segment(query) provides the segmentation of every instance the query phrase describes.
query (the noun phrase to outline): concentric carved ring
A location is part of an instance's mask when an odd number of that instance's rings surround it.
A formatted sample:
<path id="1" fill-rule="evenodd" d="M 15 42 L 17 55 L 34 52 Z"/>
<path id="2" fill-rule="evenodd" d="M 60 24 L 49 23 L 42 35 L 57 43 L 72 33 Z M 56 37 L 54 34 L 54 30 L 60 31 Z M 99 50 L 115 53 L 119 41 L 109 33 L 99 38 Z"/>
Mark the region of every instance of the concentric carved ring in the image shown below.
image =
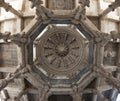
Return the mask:
<path id="1" fill-rule="evenodd" d="M 84 40 L 80 34 L 77 31 L 67 27 L 66 28 L 62 27 L 57 27 L 49 30 L 42 35 L 39 42 L 38 43 L 36 47 L 37 49 L 37 58 L 41 65 L 37 67 L 42 67 L 44 70 L 48 72 L 48 74 L 61 75 L 71 75 L 69 74 L 74 73 L 81 69 L 80 67 L 83 62 L 84 58 Z"/>

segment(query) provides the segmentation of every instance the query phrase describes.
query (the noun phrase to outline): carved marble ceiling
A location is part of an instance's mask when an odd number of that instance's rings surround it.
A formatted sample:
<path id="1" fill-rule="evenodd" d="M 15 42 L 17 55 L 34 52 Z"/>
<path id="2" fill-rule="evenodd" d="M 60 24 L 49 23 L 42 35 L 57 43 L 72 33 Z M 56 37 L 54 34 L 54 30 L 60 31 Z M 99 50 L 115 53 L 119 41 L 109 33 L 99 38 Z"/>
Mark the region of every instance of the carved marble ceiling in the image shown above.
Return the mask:
<path id="1" fill-rule="evenodd" d="M 0 89 L 6 97 L 2 97 L 3 101 L 9 100 L 12 101 L 27 101 L 25 100 L 31 101 L 49 101 L 49 97 L 53 95 L 70 95 L 73 99 L 73 101 L 108 101 L 112 100 L 114 96 L 114 101 L 116 99 L 115 95 L 117 95 L 119 91 L 120 85 L 119 77 L 120 69 L 119 70 L 120 62 L 120 57 L 119 59 L 120 51 L 120 34 L 113 32 L 110 33 L 112 34 L 104 33 L 97 29 L 87 17 L 86 14 L 86 6 L 90 7 L 89 6 L 90 0 L 79 0 L 79 7 L 75 8 L 68 5 L 68 1 L 63 0 L 59 1 L 53 0 L 55 4 L 52 9 L 58 9 L 57 13 L 51 10 L 51 5 L 48 5 L 48 8 L 42 6 L 42 0 L 29 0 L 33 3 L 32 7 L 36 7 L 36 16 L 26 28 L 20 33 L 13 35 L 8 32 L 4 33 L 0 33 L 0 39 L 4 42 L 0 44 L 0 51 L 2 52 L 0 60 L 1 60 L 0 66 L 6 67 L 2 62 L 7 61 L 7 65 L 11 63 L 9 60 L 14 58 L 14 64 L 11 64 L 11 68 L 15 66 L 16 68 L 14 73 L 10 73 L 6 76 L 4 73 L 5 79 L 0 79 Z M 19 85 L 23 88 L 14 96 L 10 94 L 9 86 L 17 80 L 20 79 L 25 85 L 23 86 Z M 11 47 L 11 51 L 6 52 L 5 48 L 6 48 L 8 44 L 14 44 L 16 48 L 14 51 L 10 45 L 9 48 Z M 70 13 L 64 14 L 65 15 L 59 14 L 62 8 L 63 11 L 69 9 Z M 111 89 L 99 88 L 104 84 L 111 87 Z M 112 67 L 116 69 L 114 70 L 110 71 L 106 70 Z M 16 58 L 13 54 L 13 52 L 18 55 Z M 7 60 L 6 56 L 10 57 Z M 103 80 L 102 85 L 100 80 Z M 18 63 L 16 62 L 18 58 Z M 88 99 L 89 96 L 91 100 Z M 73 0 L 70 2 L 74 2 Z M 109 96 L 107 95 L 112 94 Z M 33 99 L 31 100 L 30 97 Z M 11 53 L 11 55 L 8 54 Z"/>

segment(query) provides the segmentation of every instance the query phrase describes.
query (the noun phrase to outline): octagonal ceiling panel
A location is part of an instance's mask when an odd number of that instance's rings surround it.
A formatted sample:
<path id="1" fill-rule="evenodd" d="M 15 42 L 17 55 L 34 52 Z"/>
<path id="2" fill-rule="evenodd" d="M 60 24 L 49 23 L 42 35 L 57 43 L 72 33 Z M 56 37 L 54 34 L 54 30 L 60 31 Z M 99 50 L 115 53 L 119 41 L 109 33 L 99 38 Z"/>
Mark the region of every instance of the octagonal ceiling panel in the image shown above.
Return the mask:
<path id="1" fill-rule="evenodd" d="M 78 74 L 80 70 L 81 70 L 87 65 L 88 65 L 89 50 L 88 45 L 89 47 L 88 41 L 83 35 L 74 28 L 71 28 L 67 26 L 61 27 L 59 25 L 48 30 L 38 39 L 37 38 L 36 53 L 36 60 L 37 62 L 36 67 L 41 68 L 45 71 L 46 71 L 48 75 L 65 76 L 69 76 L 69 77 L 73 75 L 74 74 Z"/>
<path id="2" fill-rule="evenodd" d="M 32 71 L 38 74 L 42 79 L 51 84 L 71 84 L 80 80 L 84 77 L 87 72 L 88 74 L 93 66 L 93 51 L 94 45 L 91 34 L 88 33 L 81 24 L 75 24 L 72 22 L 68 20 L 61 21 L 57 20 L 51 20 L 51 21 L 44 24 L 40 24 L 40 26 L 29 36 L 30 38 L 30 42 L 28 45 L 28 63 L 33 66 L 31 67 Z M 67 38 L 67 39 L 65 42 L 64 40 Z M 66 60 L 70 60 L 68 61 L 66 63 Z M 75 55 L 70 55 L 73 54 Z"/>

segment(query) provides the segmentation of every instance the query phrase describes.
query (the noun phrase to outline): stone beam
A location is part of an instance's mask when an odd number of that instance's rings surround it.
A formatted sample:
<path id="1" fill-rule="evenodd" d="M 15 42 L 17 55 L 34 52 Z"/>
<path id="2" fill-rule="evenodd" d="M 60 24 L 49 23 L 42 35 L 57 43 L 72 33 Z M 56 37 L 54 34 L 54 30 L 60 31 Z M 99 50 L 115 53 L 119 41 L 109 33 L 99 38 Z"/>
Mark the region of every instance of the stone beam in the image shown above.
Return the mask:
<path id="1" fill-rule="evenodd" d="M 20 17 L 23 17 L 23 14 L 16 10 L 10 5 L 8 4 L 10 3 L 6 3 L 4 0 L 0 0 L 0 7 L 2 7 L 7 11 L 9 11 L 16 15 Z"/>
<path id="2" fill-rule="evenodd" d="M 116 1 L 111 4 L 112 5 L 107 6 L 109 7 L 105 9 L 99 16 L 101 19 L 103 17 L 112 11 L 113 11 L 118 7 L 120 6 L 120 0 L 114 0 Z"/>
<path id="3" fill-rule="evenodd" d="M 118 89 L 119 93 L 120 91 L 120 80 L 114 77 L 113 77 L 112 73 L 108 72 L 102 67 L 97 67 L 99 68 L 95 68 L 97 69 L 95 70 L 97 74 L 106 79 L 106 82 L 114 87 Z"/>
<path id="4" fill-rule="evenodd" d="M 12 73 L 8 74 L 6 78 L 5 79 L 1 79 L 0 82 L 0 91 L 3 89 L 10 83 L 15 79 L 19 78 L 24 75 L 24 74 L 28 72 L 28 68 L 30 67 L 25 67 L 19 66 L 14 73 Z"/>
<path id="5" fill-rule="evenodd" d="M 16 67 L 11 67 L 13 68 L 7 67 L 0 67 L 0 72 L 6 73 L 10 72 L 8 73 L 13 73 L 16 69 Z"/>
<path id="6" fill-rule="evenodd" d="M 92 80 L 96 77 L 96 73 L 94 72 L 95 73 L 91 73 L 87 75 L 87 77 L 82 80 L 81 81 L 79 85 L 78 83 L 78 89 L 81 91 L 83 91 L 85 88 L 86 87 L 89 85 Z"/>
<path id="7" fill-rule="evenodd" d="M 110 101 L 105 97 L 104 96 L 102 93 L 103 92 L 101 92 L 97 89 L 85 89 L 83 92 L 83 94 L 87 94 L 92 93 L 97 95 L 98 97 L 99 95 L 99 99 L 98 99 L 94 97 L 93 97 L 92 101 Z"/>

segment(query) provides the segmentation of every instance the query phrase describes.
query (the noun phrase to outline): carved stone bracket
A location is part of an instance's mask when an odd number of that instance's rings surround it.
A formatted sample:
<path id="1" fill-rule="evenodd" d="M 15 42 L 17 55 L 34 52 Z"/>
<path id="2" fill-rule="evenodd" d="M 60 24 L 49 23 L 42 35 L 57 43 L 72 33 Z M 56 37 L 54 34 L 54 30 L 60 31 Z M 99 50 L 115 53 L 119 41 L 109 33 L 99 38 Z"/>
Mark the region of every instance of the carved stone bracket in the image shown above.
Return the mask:
<path id="1" fill-rule="evenodd" d="M 0 33 L 0 39 L 2 39 L 6 42 L 8 42 L 8 40 L 12 40 L 11 41 L 19 46 L 20 46 L 26 43 L 27 41 L 26 36 L 25 38 L 25 33 L 21 34 L 17 33 L 18 34 L 11 35 L 11 33 L 6 31 L 5 33 Z"/>
<path id="2" fill-rule="evenodd" d="M 103 70 L 103 67 L 97 67 L 94 69 L 95 71 L 98 75 L 99 76 L 101 76 L 107 80 L 105 81 L 114 87 L 117 88 L 120 93 L 120 80 L 116 79 L 118 78 L 113 77 L 112 73 L 111 72 L 107 72 L 104 68 Z"/>
<path id="3" fill-rule="evenodd" d="M 47 93 L 48 93 L 50 88 L 46 85 L 44 85 L 42 89 L 41 87 L 39 90 L 39 101 L 45 101 Z"/>
<path id="4" fill-rule="evenodd" d="M 82 93 L 80 89 L 76 86 L 73 87 L 73 93 L 74 91 L 73 97 L 74 101 L 82 101 Z"/>
<path id="5" fill-rule="evenodd" d="M 88 0 L 79 0 L 80 5 L 77 9 L 77 11 L 74 18 L 75 18 L 75 20 L 85 19 L 86 18 L 85 13 L 86 15 L 86 11 L 85 7 L 88 6 L 89 8 L 90 1 Z"/>
<path id="6" fill-rule="evenodd" d="M 98 97 L 99 95 L 99 100 L 97 101 L 109 101 L 109 99 L 105 98 L 103 94 L 101 93 L 103 92 L 101 92 L 96 88 L 91 89 L 93 88 L 88 88 L 84 90 L 83 93 L 83 94 L 92 93 L 97 95 Z"/>
<path id="7" fill-rule="evenodd" d="M 104 51 L 104 46 L 111 40 L 111 36 L 109 34 L 96 31 L 95 31 L 97 35 L 96 37 L 95 35 L 94 42 L 96 46 L 95 50 L 96 49 L 95 53 L 96 51 L 96 53 L 95 56 L 96 54 L 95 59 L 95 64 L 96 66 L 100 66 L 103 65 Z"/>
<path id="8" fill-rule="evenodd" d="M 118 40 L 117 40 L 118 38 L 120 43 L 120 33 L 119 33 L 115 31 L 111 31 L 110 33 L 111 37 L 113 40 L 113 42 L 118 42 Z"/>
<path id="9" fill-rule="evenodd" d="M 80 88 L 79 85 L 74 85 L 73 88 L 73 97 L 74 101 L 83 101 L 82 98 L 83 94 L 87 94 L 92 93 L 97 95 L 98 97 L 99 95 L 99 101 L 108 101 L 110 100 L 106 98 L 102 93 L 103 92 L 98 90 L 100 89 L 96 88 L 90 88 L 84 89 L 86 88 Z M 97 75 L 96 74 L 96 76 L 97 76 Z"/>
<path id="10" fill-rule="evenodd" d="M 104 46 L 110 41 L 111 37 L 109 34 L 101 32 L 97 32 L 97 31 L 95 32 L 99 35 L 95 38 L 95 43 L 97 43 L 101 45 L 102 46 Z"/>
<path id="11" fill-rule="evenodd" d="M 14 98 L 15 101 L 20 101 L 20 100 L 23 95 L 28 93 L 29 91 L 29 89 L 23 89 L 23 91 L 19 93 L 17 97 Z"/>
<path id="12" fill-rule="evenodd" d="M 39 20 L 40 19 L 47 20 L 48 18 L 45 13 L 43 9 L 44 9 L 44 7 L 40 5 L 43 3 L 41 0 L 28 0 L 32 2 L 32 8 L 35 7 L 36 7 L 36 11 L 37 19 Z"/>
<path id="13" fill-rule="evenodd" d="M 7 42 L 11 34 L 10 32 L 1 33 L 0 31 L 0 39 L 2 39 L 6 42 Z"/>
<path id="14" fill-rule="evenodd" d="M 18 67 L 14 73 L 7 74 L 9 75 L 4 79 L 0 80 L 0 91 L 3 89 L 11 82 L 15 79 L 20 77 L 26 73 L 29 72 L 29 68 L 28 70 L 29 66 L 28 66 L 24 68 L 20 66 L 19 69 Z"/>
<path id="15" fill-rule="evenodd" d="M 31 5 L 32 8 L 36 6 L 37 5 L 41 5 L 43 2 L 40 0 L 28 0 L 32 2 L 32 7 Z"/>
<path id="16" fill-rule="evenodd" d="M 10 40 L 15 43 L 19 46 L 20 46 L 26 43 L 27 41 L 26 37 L 25 39 L 25 34 L 24 33 L 22 34 L 18 34 L 20 33 L 13 35 L 10 36 Z"/>
<path id="17" fill-rule="evenodd" d="M 84 7 L 80 6 L 77 8 L 77 11 L 74 18 L 75 18 L 75 20 L 85 19 L 85 15 L 86 11 Z"/>
<path id="18" fill-rule="evenodd" d="M 90 4 L 90 0 L 79 0 L 79 3 L 84 7 L 88 6 L 89 8 Z"/>

